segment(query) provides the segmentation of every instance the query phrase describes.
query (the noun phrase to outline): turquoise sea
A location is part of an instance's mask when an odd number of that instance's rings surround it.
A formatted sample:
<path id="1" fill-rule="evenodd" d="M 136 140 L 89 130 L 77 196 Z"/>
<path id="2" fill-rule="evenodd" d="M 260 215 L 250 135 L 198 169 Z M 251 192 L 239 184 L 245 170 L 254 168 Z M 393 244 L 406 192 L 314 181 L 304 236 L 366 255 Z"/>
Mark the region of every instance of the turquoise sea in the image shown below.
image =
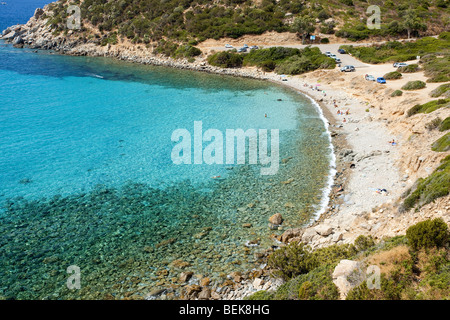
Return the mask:
<path id="1" fill-rule="evenodd" d="M 305 224 L 319 210 L 324 191 L 327 187 L 331 157 L 329 137 L 319 112 L 309 99 L 290 90 L 267 82 L 127 63 L 104 58 L 75 57 L 15 48 L 0 41 L 0 297 L 14 299 L 98 299 L 132 297 L 144 297 L 155 288 L 179 288 L 178 275 L 187 270 L 212 278 L 212 286 L 219 286 L 231 271 L 244 271 L 259 267 L 258 253 L 275 244 L 270 234 L 281 234 L 283 230 L 269 230 L 267 218 L 279 211 L 285 219 L 284 228 Z M 193 133 L 195 121 L 202 121 L 204 132 L 211 127 L 225 133 L 226 129 L 278 129 L 280 133 L 280 168 L 275 176 L 261 176 L 258 165 L 175 165 L 170 158 L 175 143 L 170 140 L 174 130 L 183 128 Z M 40 1 L 23 2 L 25 14 L 16 21 L 0 10 L 0 27 L 26 21 Z M 81 272 L 81 289 L 70 290 L 67 286 L 67 267 L 77 265 Z"/>

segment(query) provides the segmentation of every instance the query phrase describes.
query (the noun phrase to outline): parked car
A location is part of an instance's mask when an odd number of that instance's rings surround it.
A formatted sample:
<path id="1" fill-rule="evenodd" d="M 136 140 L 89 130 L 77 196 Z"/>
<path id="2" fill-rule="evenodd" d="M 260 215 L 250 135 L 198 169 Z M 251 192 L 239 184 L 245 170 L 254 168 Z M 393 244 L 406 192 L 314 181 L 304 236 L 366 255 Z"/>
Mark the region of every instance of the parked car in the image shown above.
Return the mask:
<path id="1" fill-rule="evenodd" d="M 335 59 L 338 57 L 334 54 L 330 54 L 329 57 Z"/>
<path id="2" fill-rule="evenodd" d="M 254 45 L 250 47 L 250 50 L 256 49 L 254 50 L 259 49 L 259 47 L 255 45 Z"/>
<path id="3" fill-rule="evenodd" d="M 324 53 L 327 57 L 330 57 L 331 56 L 331 52 L 327 51 Z"/>
<path id="4" fill-rule="evenodd" d="M 386 80 L 382 77 L 378 77 L 376 81 L 377 83 L 384 84 L 386 83 Z"/>
<path id="5" fill-rule="evenodd" d="M 242 47 L 238 49 L 237 52 L 239 53 L 243 52 L 247 52 L 247 48 L 246 47 Z"/>
<path id="6" fill-rule="evenodd" d="M 250 47 L 246 44 L 244 44 L 243 46 L 244 48 L 248 48 Z"/>
<path id="7" fill-rule="evenodd" d="M 340 64 L 341 62 L 340 58 L 334 58 L 336 63 Z"/>
<path id="8" fill-rule="evenodd" d="M 393 67 L 397 67 L 395 68 L 407 66 L 408 64 L 401 62 L 397 62 L 393 64 Z"/>
<path id="9" fill-rule="evenodd" d="M 227 44 L 226 43 L 225 48 L 233 48 L 233 46 L 229 44 Z"/>
<path id="10" fill-rule="evenodd" d="M 342 72 L 351 72 L 355 71 L 355 67 L 351 65 L 347 65 L 343 67 L 339 70 Z"/>
<path id="11" fill-rule="evenodd" d="M 374 76 L 367 74 L 365 76 L 365 80 L 371 81 L 375 81 L 375 80 Z"/>
<path id="12" fill-rule="evenodd" d="M 338 49 L 338 53 L 342 54 L 346 54 L 346 51 L 343 49 Z"/>

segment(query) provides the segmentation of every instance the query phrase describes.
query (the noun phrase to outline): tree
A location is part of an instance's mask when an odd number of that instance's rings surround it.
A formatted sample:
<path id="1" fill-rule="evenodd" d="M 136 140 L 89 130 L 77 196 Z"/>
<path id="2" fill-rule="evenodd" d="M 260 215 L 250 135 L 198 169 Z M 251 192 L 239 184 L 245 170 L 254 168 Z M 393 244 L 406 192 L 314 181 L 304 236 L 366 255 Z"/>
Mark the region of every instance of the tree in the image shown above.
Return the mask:
<path id="1" fill-rule="evenodd" d="M 407 30 L 408 38 L 410 40 L 411 32 L 418 31 L 422 31 L 426 30 L 426 25 L 413 9 L 410 9 L 406 11 L 404 18 L 403 24 L 406 30 Z"/>
<path id="2" fill-rule="evenodd" d="M 304 44 L 306 36 L 311 33 L 315 31 L 315 22 L 314 18 L 306 16 L 302 16 L 296 18 L 293 23 L 292 28 L 293 31 L 301 35 L 302 39 L 302 44 Z"/>

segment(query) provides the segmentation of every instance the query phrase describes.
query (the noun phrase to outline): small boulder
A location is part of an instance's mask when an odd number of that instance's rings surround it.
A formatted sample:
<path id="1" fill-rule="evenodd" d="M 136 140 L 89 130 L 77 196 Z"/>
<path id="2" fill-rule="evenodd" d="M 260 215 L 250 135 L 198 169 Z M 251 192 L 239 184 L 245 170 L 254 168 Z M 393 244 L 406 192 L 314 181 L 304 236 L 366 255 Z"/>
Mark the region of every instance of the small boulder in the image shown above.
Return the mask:
<path id="1" fill-rule="evenodd" d="M 365 279 L 365 275 L 362 270 L 360 262 L 345 259 L 340 261 L 338 265 L 335 268 L 332 276 L 333 282 L 339 290 L 341 299 L 345 299 L 349 291 L 355 287 L 361 284 Z"/>
<path id="2" fill-rule="evenodd" d="M 314 228 L 318 234 L 325 237 L 329 235 L 333 232 L 333 228 L 327 225 L 319 225 Z"/>
<path id="3" fill-rule="evenodd" d="M 313 239 L 313 238 L 317 236 L 317 230 L 316 232 L 315 228 L 307 228 L 303 233 L 302 237 L 302 241 L 308 243 L 312 241 Z"/>
<path id="4" fill-rule="evenodd" d="M 182 272 L 180 275 L 179 279 L 181 282 L 185 282 L 189 281 L 190 277 L 191 278 L 193 274 L 194 273 L 189 271 L 187 272 Z"/>
<path id="5" fill-rule="evenodd" d="M 301 228 L 295 228 L 293 229 L 287 229 L 280 237 L 280 241 L 284 243 L 288 243 L 292 238 L 297 238 L 302 236 L 303 232 Z"/>
<path id="6" fill-rule="evenodd" d="M 209 300 L 211 297 L 211 290 L 209 288 L 205 287 L 204 287 L 200 293 L 198 295 L 198 299 L 201 300 Z"/>
<path id="7" fill-rule="evenodd" d="M 277 213 L 273 215 L 269 218 L 269 222 L 273 225 L 278 226 L 282 224 L 283 220 L 282 215 L 279 213 Z"/>
<path id="8" fill-rule="evenodd" d="M 255 278 L 252 284 L 255 289 L 257 290 L 261 290 L 264 284 L 264 280 L 260 278 Z"/>

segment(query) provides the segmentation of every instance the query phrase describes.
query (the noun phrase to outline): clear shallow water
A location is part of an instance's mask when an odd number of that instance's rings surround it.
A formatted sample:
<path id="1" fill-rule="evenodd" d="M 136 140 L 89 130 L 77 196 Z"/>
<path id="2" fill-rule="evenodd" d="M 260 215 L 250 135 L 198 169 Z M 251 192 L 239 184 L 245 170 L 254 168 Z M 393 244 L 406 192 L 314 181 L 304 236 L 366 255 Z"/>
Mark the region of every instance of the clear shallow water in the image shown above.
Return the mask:
<path id="1" fill-rule="evenodd" d="M 0 43 L 0 201 L 3 213 L 0 228 L 0 296 L 21 299 L 119 298 L 129 295 L 144 297 L 154 288 L 180 285 L 176 280 L 182 270 L 190 270 L 212 278 L 219 286 L 228 272 L 249 269 L 260 265 L 254 254 L 273 244 L 269 234 L 282 232 L 268 229 L 267 218 L 280 211 L 285 219 L 284 227 L 297 226 L 307 221 L 318 208 L 329 173 L 329 143 L 322 120 L 309 99 L 277 86 L 264 82 L 138 65 L 98 58 L 68 57 L 12 48 Z M 237 166 L 227 171 L 228 165 L 174 165 L 169 157 L 174 143 L 169 140 L 174 129 L 185 128 L 193 133 L 193 121 L 202 121 L 204 129 L 280 129 L 280 168 L 276 176 L 260 176 L 258 166 Z M 68 291 L 66 267 L 78 264 L 82 273 L 82 290 Z M 248 241 L 257 242 L 260 246 L 246 247 Z M 210 178 L 217 175 L 224 177 L 220 182 Z M 251 228 L 242 228 L 245 223 L 251 223 Z"/>

